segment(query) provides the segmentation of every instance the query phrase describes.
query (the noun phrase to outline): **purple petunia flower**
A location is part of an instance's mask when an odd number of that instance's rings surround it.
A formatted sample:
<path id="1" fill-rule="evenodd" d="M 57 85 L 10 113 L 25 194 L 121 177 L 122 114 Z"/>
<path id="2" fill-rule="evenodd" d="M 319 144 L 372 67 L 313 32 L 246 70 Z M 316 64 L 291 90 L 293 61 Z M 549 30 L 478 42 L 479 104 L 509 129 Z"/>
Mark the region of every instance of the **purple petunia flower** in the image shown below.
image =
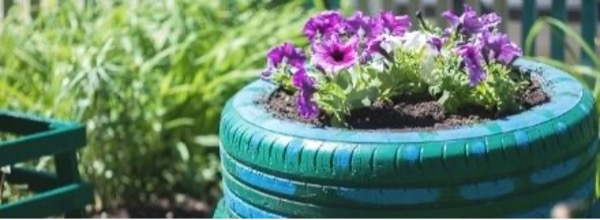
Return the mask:
<path id="1" fill-rule="evenodd" d="M 336 11 L 326 11 L 310 18 L 306 23 L 303 29 L 303 34 L 312 42 L 325 36 L 342 33 L 344 30 L 344 19 L 340 13 Z"/>
<path id="2" fill-rule="evenodd" d="M 336 73 L 343 69 L 353 66 L 358 60 L 358 54 L 357 47 L 358 39 L 355 37 L 350 38 L 346 43 L 342 43 L 339 38 L 335 37 L 330 38 L 326 39 L 322 42 L 313 45 L 313 53 L 312 60 L 316 65 L 324 70 L 328 73 Z"/>
<path id="3" fill-rule="evenodd" d="M 379 53 L 381 50 L 381 44 L 383 40 L 383 36 L 381 35 L 379 35 L 368 40 L 365 45 L 363 53 L 364 53 L 364 56 L 362 56 L 366 59 L 370 58 L 375 53 Z"/>
<path id="4" fill-rule="evenodd" d="M 484 30 L 488 30 L 495 27 L 502 22 L 502 18 L 496 14 L 494 13 L 490 13 L 480 16 L 480 21 L 482 22 Z"/>
<path id="5" fill-rule="evenodd" d="M 273 48 L 268 52 L 267 57 L 267 67 L 261 74 L 263 78 L 267 78 L 271 76 L 276 70 L 284 64 L 289 65 L 296 68 L 303 68 L 306 58 L 303 49 L 297 48 L 292 44 L 287 42 Z"/>
<path id="6" fill-rule="evenodd" d="M 470 5 L 464 4 L 464 13 L 460 16 L 456 15 L 455 13 L 449 10 L 442 13 L 442 16 L 448 20 L 451 25 L 451 28 L 456 28 L 460 26 L 463 32 L 467 34 L 476 34 L 494 27 L 498 25 L 501 21 L 500 17 L 494 13 L 487 14 L 482 16 L 478 17 L 476 12 Z"/>
<path id="7" fill-rule="evenodd" d="M 469 78 L 470 86 L 474 87 L 484 80 L 486 79 L 486 74 L 483 68 L 482 64 L 483 60 L 483 56 L 481 54 L 481 45 L 473 43 L 468 43 L 458 47 L 458 53 L 462 58 L 464 62 Z"/>
<path id="8" fill-rule="evenodd" d="M 315 86 L 315 82 L 313 78 L 307 74 L 306 69 L 299 69 L 292 77 L 292 82 L 293 86 L 299 90 L 299 96 L 297 101 L 299 112 L 304 118 L 313 118 L 319 115 L 319 109 L 317 105 L 311 100 L 313 96 L 316 91 Z"/>
<path id="9" fill-rule="evenodd" d="M 439 52 L 441 51 L 442 46 L 444 42 L 443 38 L 437 37 L 438 36 L 433 36 L 427 40 L 427 43 L 434 48 Z"/>
<path id="10" fill-rule="evenodd" d="M 403 16 L 396 16 L 391 12 L 387 11 L 389 12 L 384 12 L 380 13 L 378 18 L 380 21 L 384 29 L 385 30 L 390 33 L 397 36 L 402 36 L 411 26 L 411 22 L 409 17 L 405 15 Z"/>
<path id="11" fill-rule="evenodd" d="M 516 57 L 521 57 L 522 53 L 521 49 L 513 42 L 511 42 L 507 35 L 498 33 L 490 33 L 486 31 L 480 35 L 480 41 L 483 42 L 484 47 L 483 50 L 484 54 L 490 59 L 496 59 L 502 62 L 507 64 L 512 62 Z"/>
<path id="12" fill-rule="evenodd" d="M 446 11 L 442 13 L 442 16 L 448 20 L 454 29 L 460 25 L 465 32 L 470 34 L 477 33 L 481 32 L 483 25 L 476 13 L 469 5 L 465 5 L 463 14 L 459 18 L 454 12 L 450 11 Z"/>
<path id="13" fill-rule="evenodd" d="M 359 39 L 359 44 L 360 52 L 359 57 L 361 63 L 365 63 L 371 58 L 373 54 L 379 52 L 380 45 L 382 38 L 382 34 L 384 31 L 383 23 L 381 19 L 367 16 L 362 13 L 363 12 L 358 11 L 351 17 L 346 20 L 347 33 L 351 36 L 357 36 Z"/>
<path id="14" fill-rule="evenodd" d="M 460 22 L 460 18 L 453 12 L 455 11 L 449 10 L 445 10 L 441 15 L 449 22 L 451 26 L 457 26 Z"/>
<path id="15" fill-rule="evenodd" d="M 372 38 L 377 36 L 382 33 L 383 29 L 383 24 L 378 19 L 370 17 L 365 15 L 360 11 L 358 11 L 352 16 L 346 20 L 346 23 L 348 34 L 366 38 Z"/>

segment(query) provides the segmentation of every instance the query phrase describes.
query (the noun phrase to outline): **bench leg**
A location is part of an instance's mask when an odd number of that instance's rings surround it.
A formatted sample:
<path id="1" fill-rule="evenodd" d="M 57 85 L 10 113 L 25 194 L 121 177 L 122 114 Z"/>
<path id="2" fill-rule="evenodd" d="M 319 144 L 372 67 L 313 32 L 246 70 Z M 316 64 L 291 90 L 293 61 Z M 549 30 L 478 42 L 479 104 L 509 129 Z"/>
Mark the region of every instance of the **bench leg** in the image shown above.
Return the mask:
<path id="1" fill-rule="evenodd" d="M 55 164 L 57 176 L 62 184 L 66 184 L 75 183 L 81 182 L 81 181 L 77 165 L 77 157 L 76 152 L 72 151 L 74 152 L 69 152 L 61 154 L 55 155 Z M 85 208 L 84 207 L 64 214 L 66 218 L 85 218 L 86 216 Z"/>

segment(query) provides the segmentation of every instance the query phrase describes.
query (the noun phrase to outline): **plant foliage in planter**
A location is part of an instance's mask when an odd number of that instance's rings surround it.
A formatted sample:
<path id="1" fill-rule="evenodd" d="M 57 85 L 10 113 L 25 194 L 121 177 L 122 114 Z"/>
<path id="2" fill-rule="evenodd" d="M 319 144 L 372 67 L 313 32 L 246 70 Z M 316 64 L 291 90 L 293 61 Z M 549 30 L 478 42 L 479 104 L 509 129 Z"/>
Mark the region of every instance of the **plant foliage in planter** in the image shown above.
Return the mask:
<path id="1" fill-rule="evenodd" d="M 225 197 L 218 216 L 241 217 L 389 218 L 398 217 L 547 217 L 556 201 L 581 200 L 588 204 L 593 199 L 595 163 L 598 126 L 595 122 L 596 108 L 591 93 L 569 75 L 548 66 L 519 58 L 520 49 L 494 28 L 500 19 L 493 14 L 479 16 L 467 6 L 463 15 L 444 12 L 452 25 L 445 29 L 432 27 L 421 19 L 417 22 L 421 29 L 409 31 L 411 24 L 406 16 L 398 16 L 385 12 L 375 17 L 367 17 L 359 12 L 346 19 L 336 12 L 324 12 L 310 19 L 302 32 L 311 40 L 311 55 L 308 59 L 303 50 L 288 44 L 277 46 L 268 54 L 269 62 L 263 75 L 266 80 L 256 81 L 239 92 L 226 104 L 220 126 L 220 141 Z M 424 94 L 432 97 L 451 113 L 474 105 L 504 115 L 503 117 L 448 129 L 401 131 L 380 129 L 366 130 L 347 128 L 348 116 L 355 109 L 372 107 L 378 101 L 401 96 L 418 96 Z M 295 95 L 298 120 L 282 119 L 266 109 L 259 101 L 282 91 Z M 537 81 L 549 100 L 533 106 L 525 106 L 515 98 L 526 85 Z M 320 127 L 307 123 L 322 117 L 331 119 L 336 127 Z"/>
<path id="2" fill-rule="evenodd" d="M 396 16 L 389 12 L 383 12 L 373 18 L 359 13 L 345 19 L 340 13 L 332 11 L 324 12 L 312 18 L 306 23 L 303 32 L 310 42 L 310 58 L 306 57 L 304 49 L 295 47 L 288 42 L 275 47 L 269 52 L 267 68 L 263 73 L 263 78 L 278 85 L 288 93 L 298 95 L 297 101 L 298 111 L 304 118 L 313 118 L 323 114 L 331 117 L 334 125 L 347 126 L 345 118 L 355 109 L 371 107 L 374 102 L 391 99 L 401 96 L 421 96 L 425 94 L 434 97 L 448 111 L 454 113 L 471 106 L 476 106 L 498 113 L 514 113 L 523 109 L 523 105 L 517 101 L 516 97 L 529 83 L 525 75 L 513 70 L 510 65 L 521 53 L 521 49 L 504 34 L 499 32 L 496 27 L 502 19 L 493 13 L 479 16 L 470 7 L 466 7 L 465 13 L 459 16 L 449 11 L 443 14 L 452 25 L 444 29 L 431 26 L 417 14 L 419 28 L 411 31 L 411 22 L 408 16 Z"/>

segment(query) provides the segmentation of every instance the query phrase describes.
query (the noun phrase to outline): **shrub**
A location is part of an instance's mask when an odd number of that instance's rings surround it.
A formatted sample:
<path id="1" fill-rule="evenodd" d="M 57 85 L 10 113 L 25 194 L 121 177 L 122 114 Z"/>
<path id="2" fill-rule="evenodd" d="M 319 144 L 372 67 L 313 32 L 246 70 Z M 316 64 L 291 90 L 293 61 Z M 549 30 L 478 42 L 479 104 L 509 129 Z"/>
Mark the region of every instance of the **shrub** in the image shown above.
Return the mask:
<path id="1" fill-rule="evenodd" d="M 97 193 L 105 201 L 120 199 L 127 201 L 142 199 L 151 194 L 182 192 L 202 196 L 206 191 L 206 186 L 217 181 L 218 163 L 216 151 L 219 115 L 224 102 L 243 85 L 257 76 L 264 63 L 264 53 L 271 45 L 284 39 L 302 42 L 299 34 L 292 31 L 300 28 L 308 13 L 302 6 L 303 1 L 260 1 L 238 0 L 234 1 L 188 0 L 166 1 L 139 0 L 135 1 L 99 1 L 82 9 L 67 1 L 60 1 L 58 6 L 45 8 L 31 22 L 23 20 L 18 8 L 13 9 L 0 28 L 0 107 L 21 110 L 56 118 L 76 120 L 86 124 L 88 131 L 88 147 L 81 153 L 81 169 L 95 185 Z"/>

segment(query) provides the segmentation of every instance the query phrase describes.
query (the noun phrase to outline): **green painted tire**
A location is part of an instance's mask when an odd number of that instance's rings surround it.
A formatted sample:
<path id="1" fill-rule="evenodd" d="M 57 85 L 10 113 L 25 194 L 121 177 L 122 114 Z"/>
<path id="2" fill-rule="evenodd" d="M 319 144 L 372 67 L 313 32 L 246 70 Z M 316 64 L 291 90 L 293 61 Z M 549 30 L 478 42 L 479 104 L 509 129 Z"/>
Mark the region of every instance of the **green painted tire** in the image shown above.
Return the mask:
<path id="1" fill-rule="evenodd" d="M 488 181 L 466 183 L 458 185 L 441 185 L 433 187 L 408 187 L 404 186 L 388 187 L 350 187 L 334 185 L 325 185 L 291 180 L 265 173 L 245 165 L 233 159 L 226 152 L 221 152 L 221 157 L 224 173 L 224 178 L 232 178 L 254 189 L 282 198 L 319 205 L 328 205 L 352 208 L 379 207 L 419 208 L 428 207 L 438 207 L 450 205 L 466 205 L 494 200 L 539 191 L 539 189 L 570 178 L 576 173 L 595 162 L 595 154 L 585 153 L 578 156 L 542 169 L 527 173 L 517 173 L 510 177 Z M 536 181 L 543 177 L 550 180 L 541 186 Z M 593 142 L 590 146 L 590 152 L 595 152 L 598 144 Z"/>
<path id="2" fill-rule="evenodd" d="M 596 137 L 599 128 L 595 122 L 596 109 L 592 95 L 572 77 L 551 67 L 519 58 L 514 64 L 518 67 L 533 71 L 532 75 L 539 77 L 551 101 L 528 111 L 499 120 L 462 128 L 427 132 L 406 132 L 396 133 L 369 131 L 355 131 L 331 128 L 317 128 L 301 123 L 277 119 L 257 105 L 255 101 L 274 90 L 275 86 L 262 81 L 255 82 L 243 89 L 228 102 L 223 112 L 220 130 L 221 149 L 242 163 L 271 174 L 293 180 L 312 183 L 351 186 L 423 186 L 448 185 L 496 179 L 545 167 L 579 155 L 587 151 L 589 145 Z"/>
<path id="3" fill-rule="evenodd" d="M 377 208 L 367 209 L 317 205 L 308 203 L 300 202 L 273 196 L 247 186 L 227 174 L 224 179 L 225 199 L 233 211 L 239 211 L 241 217 L 262 218 L 298 217 L 309 218 L 395 218 L 399 217 L 418 218 L 432 218 L 436 217 L 455 218 L 476 217 L 480 218 L 489 217 L 534 216 L 544 214 L 540 210 L 548 211 L 555 202 L 566 200 L 591 199 L 594 193 L 595 177 L 595 164 L 591 163 L 585 168 L 572 177 L 546 187 L 538 191 L 484 203 L 475 203 L 468 205 L 459 205 L 443 207 L 418 209 L 410 207 L 402 208 Z"/>
<path id="4" fill-rule="evenodd" d="M 541 81 L 544 89 L 550 97 L 550 102 L 516 115 L 475 125 L 446 130 L 417 132 L 387 132 L 315 127 L 301 123 L 276 118 L 256 104 L 257 100 L 273 92 L 277 87 L 262 81 L 257 81 L 244 88 L 228 102 L 223 112 L 220 127 L 220 139 L 226 206 L 232 216 L 247 218 L 312 217 L 393 217 L 496 217 L 503 216 L 546 217 L 554 201 L 564 198 L 591 199 L 595 182 L 593 175 L 597 167 L 593 166 L 598 149 L 595 101 L 589 91 L 585 89 L 572 77 L 551 67 L 519 58 L 515 63 L 516 67 L 525 69 Z"/>
<path id="5" fill-rule="evenodd" d="M 212 218 L 215 219 L 225 219 L 234 218 L 231 214 L 231 212 L 227 206 L 224 203 L 223 199 L 221 199 L 217 204 L 217 206 L 213 214 Z"/>

